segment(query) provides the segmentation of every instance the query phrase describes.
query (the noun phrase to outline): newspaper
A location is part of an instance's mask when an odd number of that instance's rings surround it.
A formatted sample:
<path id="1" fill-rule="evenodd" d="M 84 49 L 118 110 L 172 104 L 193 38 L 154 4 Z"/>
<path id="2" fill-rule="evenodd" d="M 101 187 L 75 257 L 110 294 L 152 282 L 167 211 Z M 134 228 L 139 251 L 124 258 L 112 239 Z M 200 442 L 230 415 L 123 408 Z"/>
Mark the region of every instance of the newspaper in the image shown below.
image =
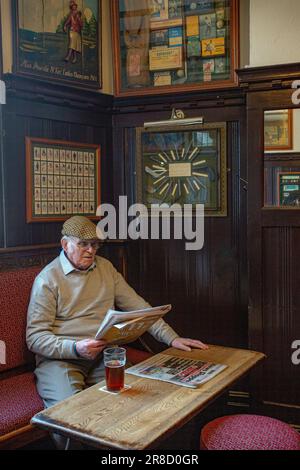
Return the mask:
<path id="1" fill-rule="evenodd" d="M 169 382 L 174 384 L 192 388 L 197 388 L 197 386 L 209 380 L 225 369 L 228 365 L 220 364 L 216 364 L 209 362 L 205 362 L 188 358 L 178 357 L 162 353 L 152 357 L 136 365 L 129 368 L 125 371 L 126 373 L 146 378 L 159 380 Z"/>
<path id="2" fill-rule="evenodd" d="M 109 343 L 116 342 L 120 344 L 134 341 L 145 332 L 158 320 L 171 310 L 171 305 L 166 305 L 138 310 L 125 312 L 109 309 L 106 314 L 95 336 L 95 339 L 106 339 Z"/>

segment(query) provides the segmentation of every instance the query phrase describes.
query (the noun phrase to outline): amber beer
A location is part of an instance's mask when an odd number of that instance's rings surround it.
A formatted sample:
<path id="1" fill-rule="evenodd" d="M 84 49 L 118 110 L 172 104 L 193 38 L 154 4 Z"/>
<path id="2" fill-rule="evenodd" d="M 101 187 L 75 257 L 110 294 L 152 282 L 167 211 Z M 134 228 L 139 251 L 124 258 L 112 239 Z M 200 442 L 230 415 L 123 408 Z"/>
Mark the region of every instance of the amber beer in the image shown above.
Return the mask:
<path id="1" fill-rule="evenodd" d="M 106 379 L 106 386 L 107 390 L 113 392 L 117 392 L 121 391 L 124 387 L 124 372 L 126 360 L 126 351 L 124 348 L 114 347 L 104 349 L 104 360 Z"/>
<path id="2" fill-rule="evenodd" d="M 124 387 L 124 365 L 106 364 L 105 366 L 106 382 L 107 390 L 109 391 L 116 392 L 122 390 Z"/>

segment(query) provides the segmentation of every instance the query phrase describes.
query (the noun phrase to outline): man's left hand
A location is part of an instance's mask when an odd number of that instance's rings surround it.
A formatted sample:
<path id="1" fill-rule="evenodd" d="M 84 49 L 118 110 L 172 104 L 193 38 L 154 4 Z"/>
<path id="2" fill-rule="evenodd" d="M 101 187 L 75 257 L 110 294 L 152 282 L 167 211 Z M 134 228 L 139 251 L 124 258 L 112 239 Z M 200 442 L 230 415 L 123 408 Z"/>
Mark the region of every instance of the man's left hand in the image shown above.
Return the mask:
<path id="1" fill-rule="evenodd" d="M 174 339 L 170 346 L 174 347 L 174 348 L 186 351 L 191 351 L 193 347 L 194 348 L 199 349 L 203 349 L 205 350 L 209 348 L 207 345 L 198 340 L 195 340 L 187 338 L 183 338 L 177 337 L 179 338 Z"/>

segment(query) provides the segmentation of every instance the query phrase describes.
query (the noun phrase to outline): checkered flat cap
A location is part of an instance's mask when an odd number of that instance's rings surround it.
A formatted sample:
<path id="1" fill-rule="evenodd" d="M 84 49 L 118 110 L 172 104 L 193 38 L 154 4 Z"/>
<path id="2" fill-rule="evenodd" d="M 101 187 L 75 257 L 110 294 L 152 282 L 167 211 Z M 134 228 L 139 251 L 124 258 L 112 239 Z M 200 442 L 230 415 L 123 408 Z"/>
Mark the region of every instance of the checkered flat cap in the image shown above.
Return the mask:
<path id="1" fill-rule="evenodd" d="M 98 239 L 96 228 L 96 225 L 92 221 L 87 218 L 83 216 L 73 216 L 64 222 L 62 230 L 62 235 L 67 236 L 72 236 L 82 240 L 87 240 Z"/>

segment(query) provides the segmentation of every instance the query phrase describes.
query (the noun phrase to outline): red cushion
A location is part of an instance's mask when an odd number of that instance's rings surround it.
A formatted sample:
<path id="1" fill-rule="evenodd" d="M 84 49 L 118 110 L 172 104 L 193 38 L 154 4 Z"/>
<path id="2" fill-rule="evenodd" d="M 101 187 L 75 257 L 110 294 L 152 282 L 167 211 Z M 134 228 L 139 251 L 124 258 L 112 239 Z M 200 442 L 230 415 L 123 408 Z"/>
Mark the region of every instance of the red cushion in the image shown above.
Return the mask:
<path id="1" fill-rule="evenodd" d="M 33 373 L 29 372 L 0 381 L 0 436 L 6 434 L 29 424 L 33 415 L 44 409 L 44 404 L 37 392 L 35 382 L 35 378 Z"/>
<path id="2" fill-rule="evenodd" d="M 140 350 L 130 347 L 126 346 L 127 354 L 127 358 L 129 362 L 133 365 L 137 364 L 147 359 L 152 356 L 152 354 L 148 352 Z"/>
<path id="3" fill-rule="evenodd" d="M 6 365 L 0 365 L 0 371 L 10 369 L 27 363 L 32 357 L 27 350 L 25 337 L 26 329 L 27 310 L 33 281 L 42 268 L 34 267 L 11 272 L 4 272 L 0 274 L 0 340 L 4 341 L 6 345 Z"/>
<path id="4" fill-rule="evenodd" d="M 200 446 L 202 450 L 300 450 L 300 435 L 286 423 L 269 417 L 254 415 L 232 415 L 218 418 L 210 422 L 202 428 Z"/>

